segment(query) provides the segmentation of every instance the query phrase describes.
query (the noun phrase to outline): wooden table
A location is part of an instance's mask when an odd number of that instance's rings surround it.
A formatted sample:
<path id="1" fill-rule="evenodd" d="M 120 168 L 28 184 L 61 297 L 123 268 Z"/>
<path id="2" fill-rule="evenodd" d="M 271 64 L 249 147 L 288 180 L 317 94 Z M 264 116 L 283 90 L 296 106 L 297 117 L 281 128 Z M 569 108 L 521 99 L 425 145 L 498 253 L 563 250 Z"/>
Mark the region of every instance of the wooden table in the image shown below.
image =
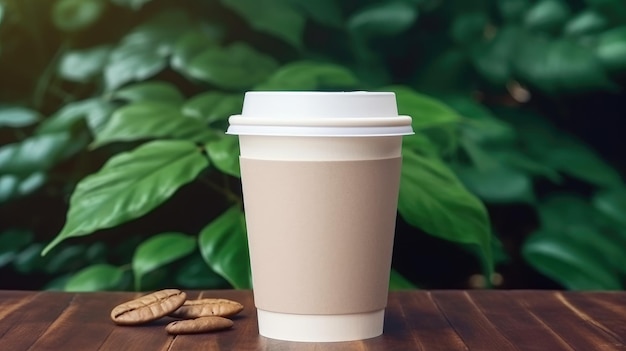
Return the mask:
<path id="1" fill-rule="evenodd" d="M 167 318 L 144 326 L 128 327 L 116 326 L 109 320 L 109 311 L 117 304 L 136 297 L 139 294 L 124 292 L 81 293 L 0 291 L 0 350 L 68 350 L 73 351 L 96 350 L 187 350 L 383 350 L 387 351 L 426 350 L 539 350 L 543 351 L 566 350 L 626 350 L 626 292 L 605 292 L 583 293 L 548 291 L 430 291 L 394 292 L 390 294 L 384 334 L 376 338 L 355 342 L 333 343 L 301 343 L 272 340 L 259 336 L 251 291 L 219 291 L 188 291 L 189 297 L 224 297 L 242 302 L 247 307 L 235 320 L 234 329 L 210 334 L 187 335 L 174 337 L 166 334 L 163 326 L 171 320 Z"/>

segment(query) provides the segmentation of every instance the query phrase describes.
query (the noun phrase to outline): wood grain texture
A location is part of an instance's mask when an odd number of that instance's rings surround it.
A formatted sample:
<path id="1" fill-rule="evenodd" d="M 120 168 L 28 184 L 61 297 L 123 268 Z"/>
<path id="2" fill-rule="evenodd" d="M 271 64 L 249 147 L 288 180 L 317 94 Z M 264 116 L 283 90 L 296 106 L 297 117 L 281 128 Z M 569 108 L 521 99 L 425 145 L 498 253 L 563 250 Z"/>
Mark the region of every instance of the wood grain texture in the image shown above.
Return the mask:
<path id="1" fill-rule="evenodd" d="M 137 293 L 119 292 L 79 293 L 0 291 L 0 349 L 13 351 L 28 350 L 159 350 L 166 351 L 189 350 L 207 350 L 346 351 L 458 350 L 502 351 L 512 350 L 626 350 L 626 292 L 593 292 L 585 293 L 550 291 L 420 291 L 390 293 L 385 322 L 385 331 L 382 336 L 362 341 L 334 343 L 296 343 L 269 339 L 259 336 L 251 291 L 224 290 L 220 291 L 187 291 L 189 298 L 226 298 L 240 302 L 246 307 L 234 319 L 233 329 L 207 334 L 169 336 L 163 327 L 173 319 L 168 317 L 142 326 L 116 326 L 109 318 L 109 311 L 119 303 L 138 297 Z"/>

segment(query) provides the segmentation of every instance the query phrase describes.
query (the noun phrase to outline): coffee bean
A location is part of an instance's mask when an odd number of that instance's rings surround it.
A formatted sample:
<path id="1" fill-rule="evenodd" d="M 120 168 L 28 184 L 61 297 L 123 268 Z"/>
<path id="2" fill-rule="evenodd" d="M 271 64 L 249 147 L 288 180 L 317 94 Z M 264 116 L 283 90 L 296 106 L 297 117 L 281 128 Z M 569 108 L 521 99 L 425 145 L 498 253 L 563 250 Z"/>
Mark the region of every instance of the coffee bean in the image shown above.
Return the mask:
<path id="1" fill-rule="evenodd" d="M 186 319 L 210 316 L 230 317 L 238 313 L 243 310 L 244 306 L 237 302 L 227 299 L 205 298 L 206 299 L 188 300 L 180 307 L 169 315 L 172 317 Z"/>
<path id="2" fill-rule="evenodd" d="M 170 322 L 165 329 L 170 334 L 191 334 L 215 331 L 229 328 L 233 326 L 233 322 L 226 318 L 215 316 L 211 316 L 209 317 L 203 317 L 192 319 Z"/>
<path id="3" fill-rule="evenodd" d="M 112 320 L 117 324 L 122 325 L 136 325 L 156 320 L 171 313 L 180 307 L 186 301 L 186 294 L 176 289 L 164 289 L 166 290 L 157 291 L 128 302 L 123 303 L 113 308 L 110 315 Z"/>

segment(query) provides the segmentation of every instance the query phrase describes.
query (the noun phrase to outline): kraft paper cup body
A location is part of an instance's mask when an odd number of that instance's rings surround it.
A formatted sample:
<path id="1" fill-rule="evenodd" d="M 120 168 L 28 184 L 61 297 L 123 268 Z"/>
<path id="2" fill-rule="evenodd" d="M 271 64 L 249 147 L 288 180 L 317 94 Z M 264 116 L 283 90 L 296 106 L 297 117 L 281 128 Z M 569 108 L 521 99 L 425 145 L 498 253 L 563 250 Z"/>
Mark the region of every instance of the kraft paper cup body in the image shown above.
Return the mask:
<path id="1" fill-rule="evenodd" d="M 361 92 L 337 93 L 309 92 L 248 92 L 245 97 L 242 115 L 231 116 L 228 133 L 239 135 L 244 206 L 246 217 L 255 303 L 257 309 L 260 334 L 269 338 L 294 341 L 327 342 L 367 339 L 382 334 L 392 252 L 400 172 L 402 135 L 412 134 L 409 116 L 398 116 L 394 94 Z"/>

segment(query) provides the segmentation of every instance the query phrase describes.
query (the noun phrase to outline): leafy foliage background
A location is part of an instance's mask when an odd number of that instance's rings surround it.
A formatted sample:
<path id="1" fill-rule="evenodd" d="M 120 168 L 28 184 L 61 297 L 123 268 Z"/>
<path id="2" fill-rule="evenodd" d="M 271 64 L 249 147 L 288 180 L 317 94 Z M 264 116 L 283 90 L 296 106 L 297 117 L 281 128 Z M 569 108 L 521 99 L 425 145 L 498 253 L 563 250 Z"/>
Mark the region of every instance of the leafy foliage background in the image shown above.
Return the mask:
<path id="1" fill-rule="evenodd" d="M 622 178 L 626 164 L 623 159 L 624 80 L 626 69 L 626 3 L 620 0 L 370 0 L 364 1 L 306 0 L 55 0 L 0 0 L 0 267 L 2 288 L 89 290 L 150 290 L 174 285 L 189 288 L 251 287 L 239 180 L 237 139 L 223 135 L 229 115 L 238 113 L 246 90 L 388 90 L 396 92 L 400 113 L 413 116 L 416 136 L 406 137 L 391 288 L 466 288 L 471 287 L 601 289 L 623 289 L 626 271 L 626 191 Z"/>

